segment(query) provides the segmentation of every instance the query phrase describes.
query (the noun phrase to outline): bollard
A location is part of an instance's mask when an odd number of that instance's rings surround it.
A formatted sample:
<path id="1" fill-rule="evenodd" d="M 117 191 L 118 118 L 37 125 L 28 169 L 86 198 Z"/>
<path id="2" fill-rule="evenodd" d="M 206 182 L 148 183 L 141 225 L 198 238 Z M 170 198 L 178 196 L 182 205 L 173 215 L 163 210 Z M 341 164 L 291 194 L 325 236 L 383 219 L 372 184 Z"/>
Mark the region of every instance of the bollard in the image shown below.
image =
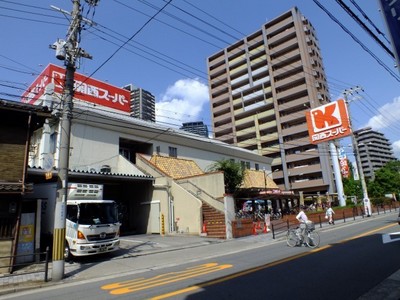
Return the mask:
<path id="1" fill-rule="evenodd" d="M 49 256 L 49 246 L 46 247 L 45 263 L 45 277 L 44 281 L 47 282 L 48 282 L 48 272 Z"/>
<path id="2" fill-rule="evenodd" d="M 255 222 L 254 224 L 253 222 L 253 235 L 257 235 L 256 226 Z"/>

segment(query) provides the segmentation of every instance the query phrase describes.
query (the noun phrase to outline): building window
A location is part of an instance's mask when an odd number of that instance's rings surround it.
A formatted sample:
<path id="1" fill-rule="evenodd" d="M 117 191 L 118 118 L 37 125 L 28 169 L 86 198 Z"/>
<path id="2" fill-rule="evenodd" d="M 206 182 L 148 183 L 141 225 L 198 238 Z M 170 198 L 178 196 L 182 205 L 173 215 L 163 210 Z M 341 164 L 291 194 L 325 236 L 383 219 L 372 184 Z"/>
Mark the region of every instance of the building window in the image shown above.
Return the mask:
<path id="1" fill-rule="evenodd" d="M 257 163 L 255 163 L 255 170 L 257 170 L 258 172 L 259 168 L 259 164 Z"/>
<path id="2" fill-rule="evenodd" d="M 177 155 L 177 148 L 175 147 L 169 147 L 169 156 L 171 157 L 175 157 L 176 159 Z"/>
<path id="3" fill-rule="evenodd" d="M 57 138 L 57 133 L 52 133 L 50 136 L 50 153 L 54 153 L 56 152 Z"/>
<path id="4" fill-rule="evenodd" d="M 156 154 L 159 155 L 160 155 L 161 149 L 160 151 L 160 146 L 156 146 Z"/>

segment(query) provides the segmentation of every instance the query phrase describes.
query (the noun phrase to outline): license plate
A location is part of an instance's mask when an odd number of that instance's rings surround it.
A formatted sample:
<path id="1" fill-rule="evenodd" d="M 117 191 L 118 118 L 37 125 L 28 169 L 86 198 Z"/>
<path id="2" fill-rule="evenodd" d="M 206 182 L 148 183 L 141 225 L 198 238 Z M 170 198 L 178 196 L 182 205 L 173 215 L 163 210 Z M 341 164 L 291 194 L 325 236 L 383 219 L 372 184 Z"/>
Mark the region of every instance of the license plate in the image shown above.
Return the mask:
<path id="1" fill-rule="evenodd" d="M 100 247 L 99 250 L 99 252 L 105 252 L 107 248 L 105 247 Z"/>

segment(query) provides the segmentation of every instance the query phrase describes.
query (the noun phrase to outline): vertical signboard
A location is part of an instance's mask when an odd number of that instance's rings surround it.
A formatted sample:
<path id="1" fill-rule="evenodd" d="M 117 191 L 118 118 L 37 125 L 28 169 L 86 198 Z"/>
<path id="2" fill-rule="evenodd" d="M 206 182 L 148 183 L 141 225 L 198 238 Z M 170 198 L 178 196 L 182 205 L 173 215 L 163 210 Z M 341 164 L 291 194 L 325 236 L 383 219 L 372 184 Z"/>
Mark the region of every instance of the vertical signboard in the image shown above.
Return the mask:
<path id="1" fill-rule="evenodd" d="M 21 216 L 21 221 L 19 231 L 19 235 L 17 247 L 17 253 L 16 264 L 20 263 L 31 262 L 34 260 L 34 253 L 35 221 L 35 213 L 22 213 Z"/>
<path id="2" fill-rule="evenodd" d="M 79 100 L 84 101 L 126 112 L 130 112 L 130 92 L 127 90 L 119 88 L 109 84 L 83 75 L 75 72 L 74 79 L 74 100 Z M 40 104 L 41 102 L 40 98 L 44 93 L 46 86 L 50 83 L 54 83 L 54 92 L 60 94 L 64 93 L 63 92 L 65 81 L 65 69 L 55 65 L 49 64 L 21 97 L 22 102 L 33 104 Z"/>
<path id="3" fill-rule="evenodd" d="M 309 110 L 306 114 L 307 123 L 310 141 L 312 144 L 316 144 L 327 141 L 340 138 L 347 136 L 351 134 L 351 130 L 349 122 L 349 118 L 347 109 L 345 101 L 342 98 L 337 101 Z"/>
<path id="4" fill-rule="evenodd" d="M 339 152 L 339 160 L 340 170 L 343 178 L 348 178 L 349 176 L 349 169 L 347 157 L 345 153 L 343 148 L 340 148 L 338 152 Z"/>

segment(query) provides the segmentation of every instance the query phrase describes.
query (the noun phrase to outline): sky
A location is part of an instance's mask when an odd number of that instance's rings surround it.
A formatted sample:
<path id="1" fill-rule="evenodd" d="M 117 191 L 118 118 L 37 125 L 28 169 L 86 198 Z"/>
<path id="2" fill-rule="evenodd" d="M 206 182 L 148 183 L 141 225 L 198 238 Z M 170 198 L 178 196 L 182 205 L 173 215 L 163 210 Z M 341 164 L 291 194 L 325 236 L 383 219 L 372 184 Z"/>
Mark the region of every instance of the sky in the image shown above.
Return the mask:
<path id="1" fill-rule="evenodd" d="M 333 0 L 197 0 L 108 0 L 99 1 L 95 7 L 81 0 L 82 14 L 85 19 L 94 21 L 85 24 L 81 33 L 80 46 L 94 58 L 80 60 L 78 72 L 117 86 L 133 84 L 150 92 L 156 97 L 156 118 L 159 123 L 172 127 L 180 126 L 183 122 L 202 121 L 212 130 L 207 77 L 207 58 L 238 40 L 260 29 L 263 24 L 296 6 L 314 26 L 318 38 L 332 101 L 343 98 L 343 91 L 358 87 L 363 88 L 349 95 L 349 109 L 354 130 L 369 126 L 385 135 L 392 144 L 396 157 L 400 159 L 400 72 L 396 69 L 394 59 Z M 72 11 L 72 1 L 52 0 L 0 0 L 0 85 L 0 99 L 19 101 L 23 92 L 49 63 L 62 66 L 63 62 L 55 58 L 55 51 L 48 47 L 58 39 L 66 38 L 70 17 L 52 6 L 68 12 Z M 343 0 L 351 9 L 391 51 L 390 39 L 376 0 Z M 348 155 L 352 153 L 349 140 L 343 139 L 341 143 Z M 316 2 L 322 4 L 328 14 Z"/>

